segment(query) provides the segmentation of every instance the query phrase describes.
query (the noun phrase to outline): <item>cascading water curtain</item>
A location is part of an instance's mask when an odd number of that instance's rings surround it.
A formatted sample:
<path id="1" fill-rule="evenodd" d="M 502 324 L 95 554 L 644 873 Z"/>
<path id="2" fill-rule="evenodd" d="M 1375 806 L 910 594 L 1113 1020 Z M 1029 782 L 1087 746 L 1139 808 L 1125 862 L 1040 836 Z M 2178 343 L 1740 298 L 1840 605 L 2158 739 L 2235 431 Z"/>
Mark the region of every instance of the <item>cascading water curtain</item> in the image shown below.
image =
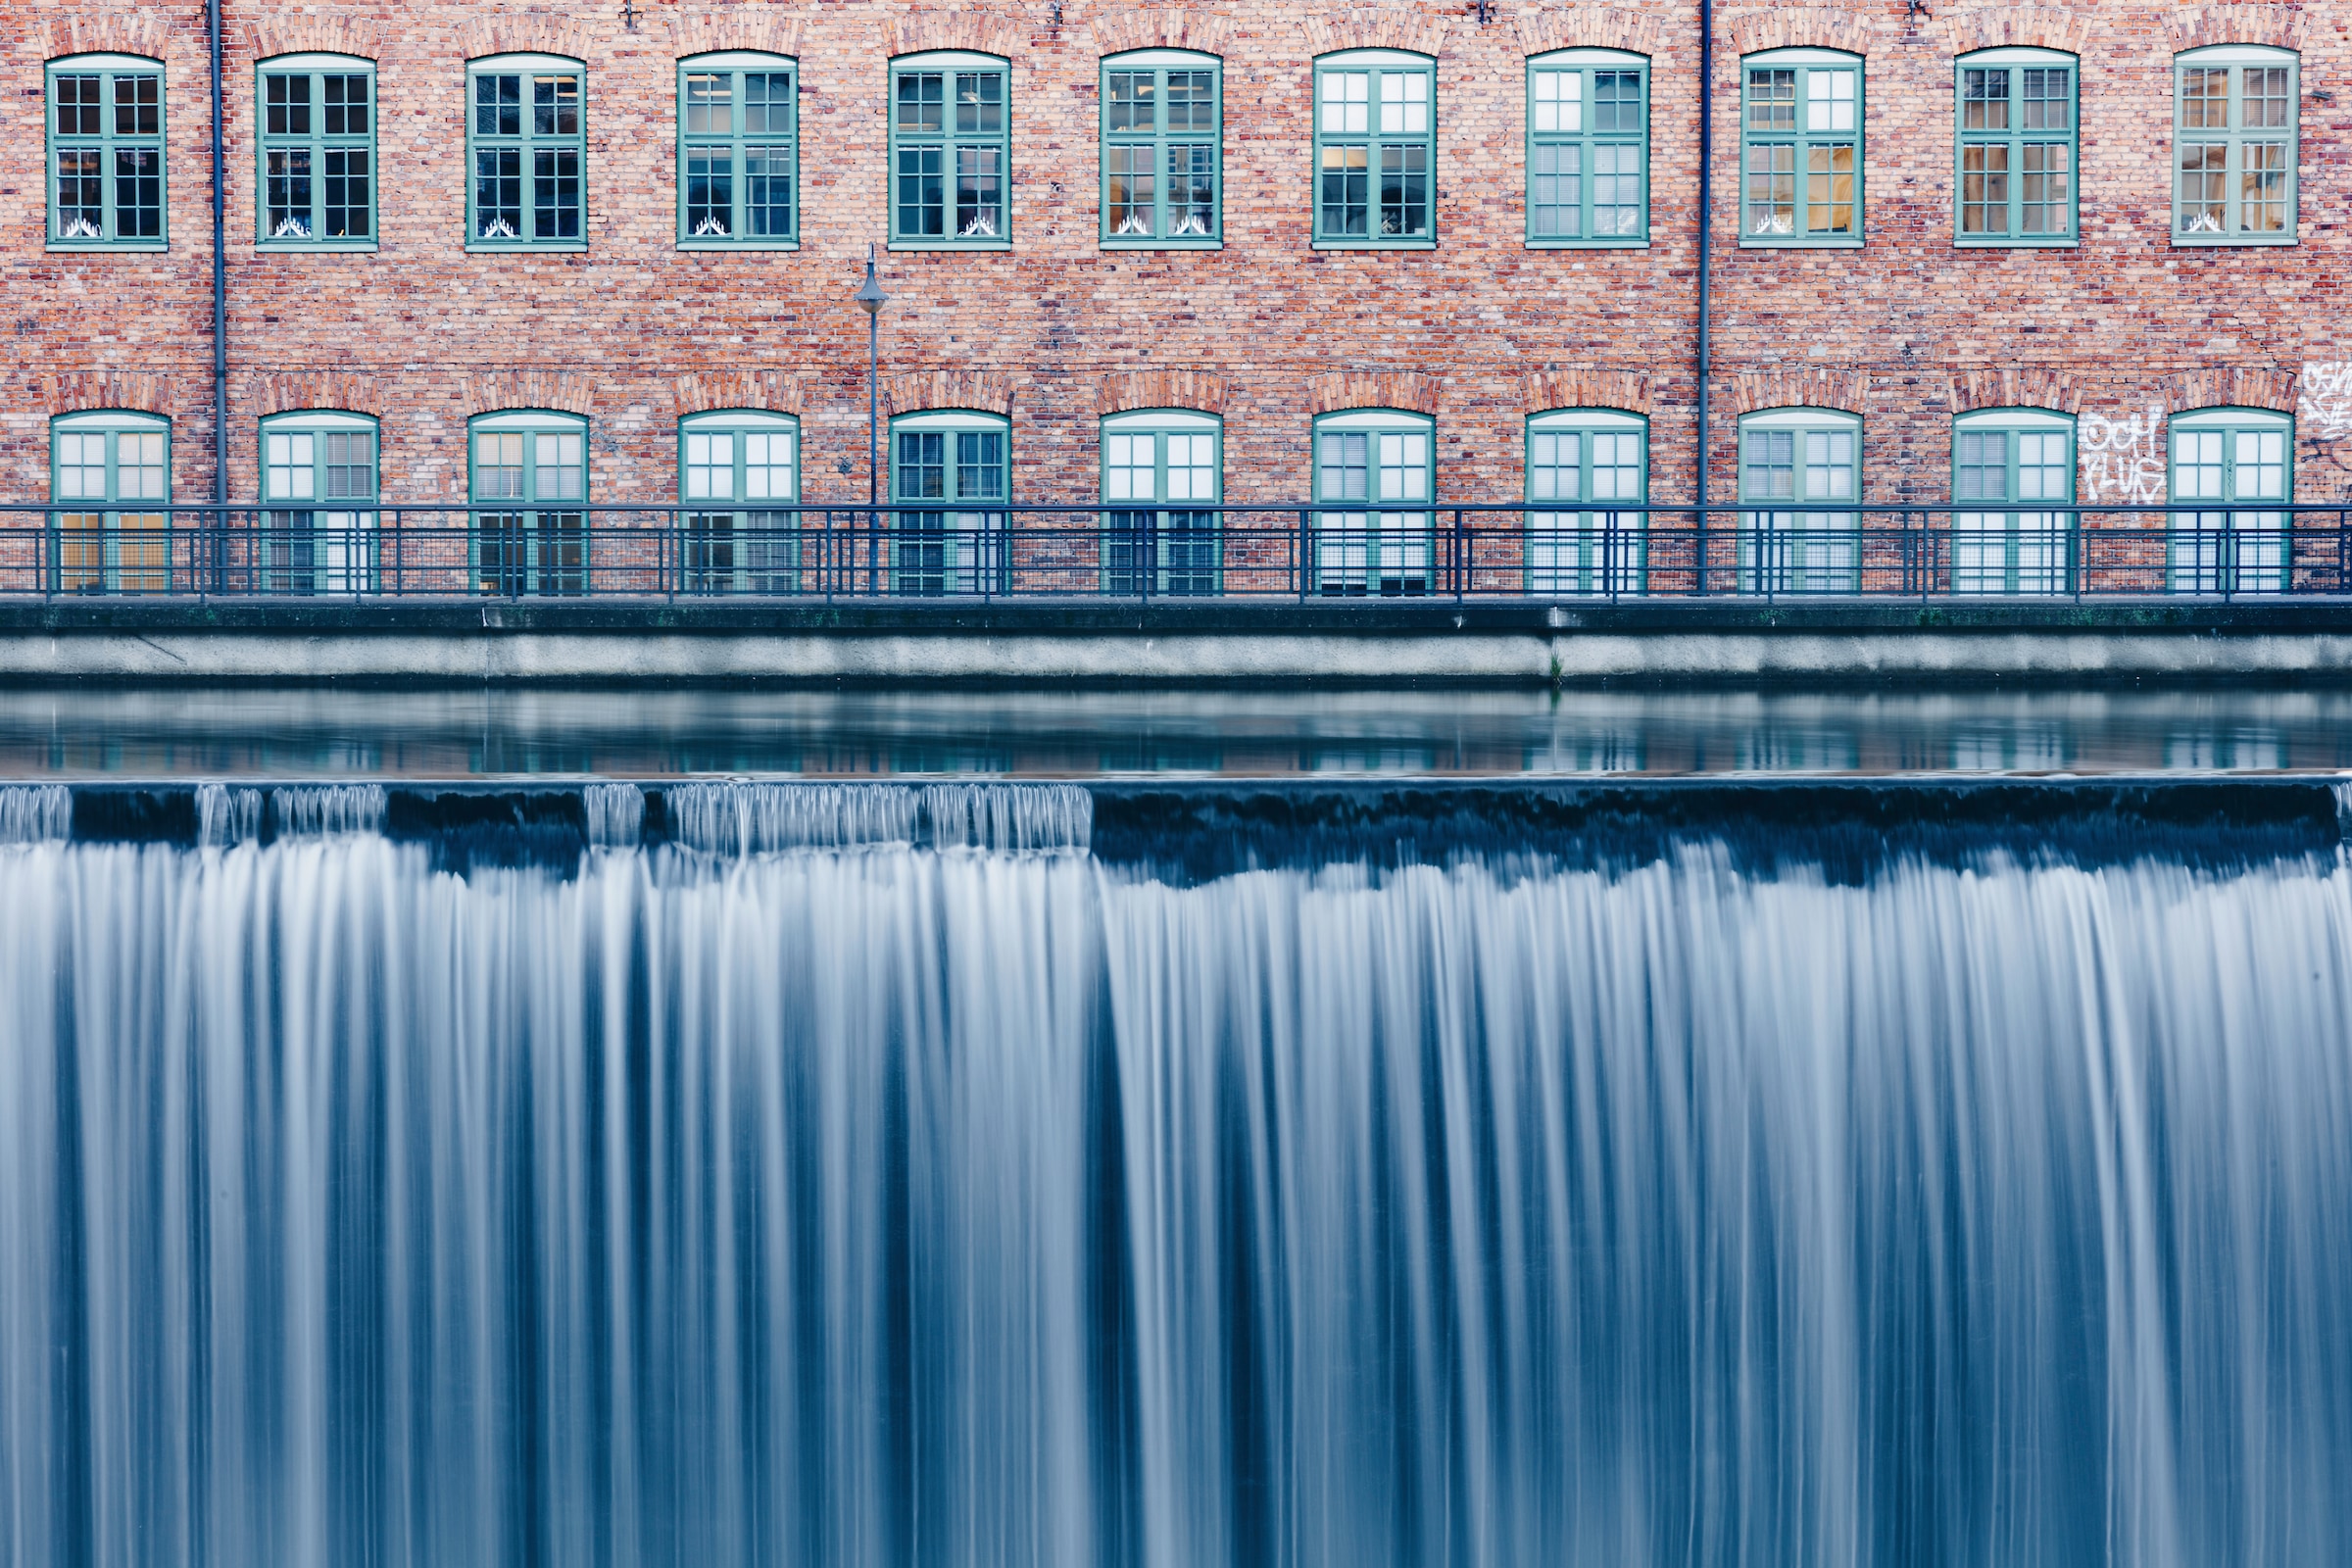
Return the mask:
<path id="1" fill-rule="evenodd" d="M 424 849 L 359 832 L 185 850 L 31 841 L 0 848 L 0 1555 L 5 1567 L 157 1564 L 1483 1564 L 2292 1567 L 2352 1561 L 2352 873 L 2341 863 L 1894 866 L 1858 885 L 1745 871 L 1706 845 L 1620 871 L 1329 865 L 1173 885 L 1064 849 L 1025 854 L 902 844 L 750 851 L 783 817 L 735 814 L 723 856 L 621 842 L 570 868 L 439 872 Z"/>

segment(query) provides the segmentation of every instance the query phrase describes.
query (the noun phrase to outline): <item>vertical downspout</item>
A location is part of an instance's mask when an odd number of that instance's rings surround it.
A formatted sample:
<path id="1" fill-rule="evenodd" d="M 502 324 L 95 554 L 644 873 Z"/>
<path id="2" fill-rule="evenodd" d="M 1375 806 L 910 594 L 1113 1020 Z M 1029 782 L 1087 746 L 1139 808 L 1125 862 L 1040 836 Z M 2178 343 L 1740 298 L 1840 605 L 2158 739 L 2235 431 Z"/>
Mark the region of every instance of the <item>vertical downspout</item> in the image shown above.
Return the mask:
<path id="1" fill-rule="evenodd" d="M 1697 573 L 1694 591 L 1703 596 L 1707 590 L 1706 555 L 1708 531 L 1709 472 L 1710 299 L 1712 131 L 1712 0 L 1700 0 L 1700 86 L 1698 143 L 1698 317 L 1696 358 L 1697 389 L 1696 441 L 1697 450 L 1696 498 L 1700 510 L 1696 516 Z"/>
<path id="2" fill-rule="evenodd" d="M 224 504 L 228 499 L 227 359 L 225 333 L 224 214 L 225 210 L 220 0 L 207 0 L 211 78 L 212 163 L 213 336 L 216 423 L 216 473 L 213 500 Z"/>

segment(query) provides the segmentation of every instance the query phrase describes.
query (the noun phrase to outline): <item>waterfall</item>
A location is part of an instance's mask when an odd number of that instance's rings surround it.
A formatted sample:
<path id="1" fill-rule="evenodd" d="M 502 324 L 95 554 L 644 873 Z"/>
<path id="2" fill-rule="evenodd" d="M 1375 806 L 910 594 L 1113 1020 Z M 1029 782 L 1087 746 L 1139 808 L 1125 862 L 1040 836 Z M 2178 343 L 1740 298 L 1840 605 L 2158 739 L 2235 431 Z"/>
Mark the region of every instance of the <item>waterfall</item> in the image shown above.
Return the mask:
<path id="1" fill-rule="evenodd" d="M 65 839 L 69 834 L 72 817 L 72 793 L 63 784 L 0 786 L 0 846 Z"/>
<path id="2" fill-rule="evenodd" d="M 385 789 L 379 784 L 341 784 L 337 785 L 282 787 L 270 791 L 270 815 L 278 837 L 383 831 L 389 803 Z"/>
<path id="3" fill-rule="evenodd" d="M 1269 1564 L 2295 1568 L 2352 1559 L 2352 864 L 2338 852 L 2193 865 L 2166 855 L 1896 859 L 1852 876 L 1743 858 L 1702 835 L 1620 865 L 1477 855 L 1387 867 L 1344 858 L 1176 880 L 1085 854 L 1087 818 L 1058 792 L 671 787 L 661 844 L 646 793 L 605 796 L 578 865 L 437 869 L 429 845 L 364 832 L 202 835 L 209 848 L 64 842 L 61 807 L 0 800 L 0 1568 L 163 1563 Z"/>

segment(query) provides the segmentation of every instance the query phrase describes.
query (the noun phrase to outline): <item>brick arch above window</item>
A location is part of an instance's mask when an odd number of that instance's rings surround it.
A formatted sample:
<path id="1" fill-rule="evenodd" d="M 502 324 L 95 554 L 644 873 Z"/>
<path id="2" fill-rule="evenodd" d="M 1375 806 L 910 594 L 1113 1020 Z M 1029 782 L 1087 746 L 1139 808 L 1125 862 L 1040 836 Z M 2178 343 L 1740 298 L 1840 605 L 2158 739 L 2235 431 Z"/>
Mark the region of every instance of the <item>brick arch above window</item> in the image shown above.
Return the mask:
<path id="1" fill-rule="evenodd" d="M 994 11 L 976 9 L 952 11 L 914 11 L 895 17 L 887 24 L 888 51 L 892 57 L 934 51 L 977 52 L 1011 59 L 1027 38 L 1027 28 L 1022 20 Z"/>
<path id="2" fill-rule="evenodd" d="M 594 413 L 594 386 L 587 375 L 577 372 L 530 370 L 469 374 L 463 377 L 460 395 L 466 416 L 512 410 L 542 410 L 571 413 L 586 417 Z"/>
<path id="3" fill-rule="evenodd" d="M 801 18 L 777 6 L 743 6 L 724 11 L 683 12 L 669 18 L 668 28 L 672 51 L 679 58 L 721 52 L 756 52 L 798 58 L 801 46 Z"/>
<path id="4" fill-rule="evenodd" d="M 1090 24 L 1099 55 L 1106 55 L 1148 48 L 1189 49 L 1221 57 L 1227 52 L 1232 30 L 1230 18 L 1221 14 L 1199 12 L 1176 6 L 1148 6 L 1102 12 Z"/>
<path id="5" fill-rule="evenodd" d="M 2297 410 L 2298 378 L 2295 372 L 2279 369 L 2237 368 L 2211 368 L 2181 373 L 2171 378 L 2166 388 L 2168 412 L 2175 414 L 2219 407 L 2257 408 L 2292 415 Z"/>
<path id="6" fill-rule="evenodd" d="M 998 372 L 967 370 L 936 370 L 884 376 L 880 379 L 879 394 L 883 413 L 890 416 L 936 410 L 965 410 L 1010 416 L 1013 399 L 1013 384 L 1010 376 Z"/>
<path id="7" fill-rule="evenodd" d="M 1815 7 L 1778 7 L 1736 14 L 1722 22 L 1725 52 L 1737 57 L 1770 49 L 1793 47 L 1829 48 L 1867 56 L 1875 33 L 1869 19 L 1851 12 Z"/>
<path id="8" fill-rule="evenodd" d="M 1370 48 L 1403 50 L 1436 58 L 1443 54 L 1448 28 L 1445 19 L 1395 5 L 1364 5 L 1333 14 L 1301 18 L 1300 24 L 1307 40 L 1307 55 L 1312 58 L 1338 51 Z"/>
<path id="9" fill-rule="evenodd" d="M 1230 379 L 1223 374 L 1189 368 L 1157 368 L 1102 375 L 1096 382 L 1096 413 L 1099 417 L 1133 410 L 1183 409 L 1222 415 L 1230 394 Z"/>
<path id="10" fill-rule="evenodd" d="M 2046 6 L 1993 4 L 1955 9 L 1936 19 L 1936 24 L 1950 51 L 1956 55 L 1996 47 L 2039 47 L 2083 56 L 2091 53 L 2092 24 L 2085 16 Z"/>
<path id="11" fill-rule="evenodd" d="M 1358 409 L 1394 409 L 1433 416 L 1437 415 L 1440 384 L 1438 377 L 1415 372 L 1389 370 L 1347 370 L 1312 376 L 1306 382 L 1308 410 L 1314 416 Z"/>
<path id="12" fill-rule="evenodd" d="M 283 413 L 312 410 L 336 410 L 381 417 L 385 407 L 377 379 L 368 372 L 342 370 L 307 372 L 272 372 L 246 377 L 240 406 L 263 417 Z"/>
<path id="13" fill-rule="evenodd" d="M 1514 22 L 1523 54 L 1534 55 L 1571 48 L 1605 48 L 1625 50 L 1654 57 L 1661 51 L 1661 27 L 1656 16 L 1605 7 L 1556 6 L 1518 13 Z"/>
<path id="14" fill-rule="evenodd" d="M 519 13 L 502 16 L 477 17 L 465 22 L 458 30 L 461 57 L 468 61 L 505 54 L 551 55 L 587 62 L 591 57 L 589 30 L 569 17 L 545 13 Z"/>
<path id="15" fill-rule="evenodd" d="M 52 373 L 40 378 L 39 390 L 46 415 L 52 417 L 76 412 L 126 411 L 171 416 L 173 411 L 170 377 L 160 371 L 87 370 Z"/>
<path id="16" fill-rule="evenodd" d="M 1950 409 L 1955 416 L 1984 409 L 2034 408 L 2080 414 L 2084 390 L 2074 376 L 2059 370 L 2032 367 L 1997 368 L 1989 368 L 1955 370 L 1947 390 Z"/>
<path id="17" fill-rule="evenodd" d="M 2176 20 L 2170 27 L 2175 52 L 2222 44 L 2254 44 L 2299 51 L 2302 46 L 2299 13 L 2284 4 L 2227 4 L 2202 7 Z"/>
<path id="18" fill-rule="evenodd" d="M 1863 369 L 1838 370 L 1808 368 L 1751 372 L 1734 377 L 1732 385 L 1733 414 L 1740 416 L 1778 408 L 1816 408 L 1837 410 L 1860 416 L 1867 410 L 1870 376 Z"/>
<path id="19" fill-rule="evenodd" d="M 381 56 L 382 32 L 375 19 L 356 16 L 296 13 L 250 23 L 244 30 L 246 48 L 257 62 L 288 54 L 326 53 L 373 61 Z"/>
<path id="20" fill-rule="evenodd" d="M 1568 367 L 1526 374 L 1522 379 L 1527 413 L 1532 415 L 1559 409 L 1615 409 L 1646 416 L 1652 412 L 1651 392 L 1648 375 L 1640 371 L 1607 369 L 1593 367 Z"/>
<path id="21" fill-rule="evenodd" d="M 775 371 L 710 370 L 684 373 L 669 382 L 674 411 L 678 416 L 722 410 L 755 410 L 798 416 L 805 411 L 806 383 L 800 378 Z"/>
<path id="22" fill-rule="evenodd" d="M 160 61 L 169 58 L 172 32 L 157 13 L 93 9 L 90 13 L 53 19 L 47 25 L 47 54 L 50 59 L 82 54 L 116 54 L 141 57 Z"/>

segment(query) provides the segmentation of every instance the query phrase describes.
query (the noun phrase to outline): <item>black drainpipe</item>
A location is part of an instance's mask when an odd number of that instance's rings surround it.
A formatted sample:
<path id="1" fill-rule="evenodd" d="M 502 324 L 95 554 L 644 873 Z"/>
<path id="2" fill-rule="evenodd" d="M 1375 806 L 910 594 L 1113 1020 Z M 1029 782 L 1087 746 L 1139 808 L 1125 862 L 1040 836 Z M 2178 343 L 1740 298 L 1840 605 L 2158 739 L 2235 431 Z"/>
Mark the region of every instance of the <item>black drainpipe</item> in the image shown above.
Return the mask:
<path id="1" fill-rule="evenodd" d="M 208 0 L 208 25 L 211 72 L 213 308 L 214 384 L 216 416 L 216 471 L 213 499 L 220 504 L 228 501 L 227 358 L 225 336 L 224 215 L 225 211 L 220 0 Z"/>
<path id="2" fill-rule="evenodd" d="M 1702 597 L 1707 591 L 1706 551 L 1707 546 L 1709 486 L 1710 270 L 1712 141 L 1712 0 L 1700 0 L 1700 86 L 1698 143 L 1698 287 L 1696 445 L 1697 449 L 1696 498 L 1700 510 L 1696 515 L 1697 576 L 1694 590 Z"/>

